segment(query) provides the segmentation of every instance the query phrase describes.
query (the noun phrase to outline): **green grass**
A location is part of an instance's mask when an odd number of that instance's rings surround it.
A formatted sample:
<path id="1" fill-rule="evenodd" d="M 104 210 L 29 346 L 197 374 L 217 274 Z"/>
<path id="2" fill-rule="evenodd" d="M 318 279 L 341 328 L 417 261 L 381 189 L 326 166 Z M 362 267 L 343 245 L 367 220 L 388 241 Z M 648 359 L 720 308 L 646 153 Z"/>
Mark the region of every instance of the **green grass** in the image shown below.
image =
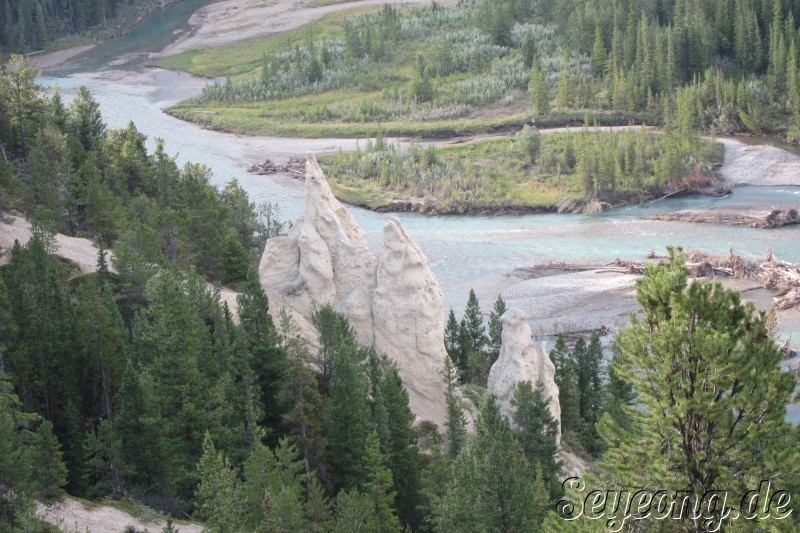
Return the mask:
<path id="1" fill-rule="evenodd" d="M 533 160 L 526 146 L 527 133 L 513 138 L 497 138 L 437 147 L 401 149 L 387 144 L 381 139 L 354 153 L 339 153 L 320 159 L 334 193 L 347 202 L 375 210 L 396 211 L 413 211 L 429 214 L 441 214 L 555 211 L 566 201 L 574 209 L 603 204 L 619 205 L 659 196 L 666 190 L 691 186 L 687 176 L 694 174 L 696 166 L 705 176 L 713 174 L 713 165 L 722 161 L 723 151 L 720 143 L 637 129 L 625 132 L 559 132 L 541 136 L 539 149 Z M 580 160 L 591 174 L 594 192 L 587 192 Z M 639 145 L 642 159 L 630 159 Z M 602 166 L 593 170 L 592 161 L 603 161 Z M 662 163 L 665 158 L 670 158 L 670 172 Z M 609 168 L 617 168 L 612 177 Z"/>
<path id="2" fill-rule="evenodd" d="M 382 122 L 348 122 L 315 120 L 307 114 L 303 117 L 304 109 L 310 110 L 332 100 L 343 103 L 353 100 L 358 101 L 359 94 L 332 92 L 287 100 L 248 104 L 192 103 L 180 103 L 167 110 L 170 114 L 184 120 L 203 124 L 210 129 L 256 136 L 278 136 L 307 138 L 340 137 L 353 138 L 372 137 L 381 132 L 388 136 L 399 136 L 429 138 L 444 138 L 517 129 L 530 120 L 529 115 L 524 113 L 505 116 L 468 119 L 455 118 L 451 119 L 423 121 L 398 120 Z"/>
<path id="3" fill-rule="evenodd" d="M 515 142 L 510 139 L 495 139 L 450 146 L 435 149 L 436 159 L 461 170 L 462 176 L 445 185 L 416 184 L 407 182 L 387 184 L 383 179 L 365 179 L 346 170 L 347 165 L 340 160 L 349 155 L 325 157 L 322 161 L 334 193 L 348 203 L 365 206 L 374 210 L 396 210 L 404 208 L 429 214 L 441 214 L 471 212 L 516 212 L 553 210 L 563 196 L 581 196 L 579 184 L 572 175 L 539 175 L 515 153 Z"/>
<path id="4" fill-rule="evenodd" d="M 291 49 L 310 40 L 333 39 L 341 39 L 345 35 L 339 22 L 346 17 L 365 12 L 365 9 L 354 9 L 330 14 L 299 28 L 263 38 L 218 48 L 206 48 L 191 50 L 156 60 L 155 65 L 165 68 L 185 71 L 198 76 L 213 77 L 241 75 L 255 76 L 255 71 L 261 67 L 264 54 L 273 54 Z"/>

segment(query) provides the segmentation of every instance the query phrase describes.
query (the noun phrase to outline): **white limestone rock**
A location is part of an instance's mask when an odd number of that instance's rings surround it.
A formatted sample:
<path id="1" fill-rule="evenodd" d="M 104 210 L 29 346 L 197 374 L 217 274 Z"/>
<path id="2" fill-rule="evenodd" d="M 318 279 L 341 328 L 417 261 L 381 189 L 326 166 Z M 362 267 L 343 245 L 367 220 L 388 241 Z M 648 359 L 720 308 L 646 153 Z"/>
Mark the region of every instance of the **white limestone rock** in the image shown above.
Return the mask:
<path id="1" fill-rule="evenodd" d="M 260 266 L 260 281 L 272 301 L 279 301 L 293 310 L 296 318 L 309 323 L 314 310 L 328 304 L 348 318 L 361 344 L 370 345 L 396 362 L 409 394 L 410 405 L 418 420 L 428 420 L 442 426 L 445 420 L 444 381 L 442 374 L 445 359 L 443 293 L 420 248 L 409 238 L 398 220 L 389 220 L 384 231 L 384 245 L 379 259 L 369 250 L 364 233 L 348 210 L 334 197 L 313 155 L 308 153 L 306 167 L 306 200 L 304 216 L 299 219 L 287 236 L 269 239 Z"/>
<path id="2" fill-rule="evenodd" d="M 352 216 L 333 195 L 313 154 L 308 153 L 306 165 L 306 199 L 304 216 L 299 219 L 287 236 L 269 239 L 260 266 L 260 280 L 266 292 L 283 295 L 298 313 L 309 319 L 314 310 L 326 305 L 347 316 L 361 344 L 373 344 L 371 301 L 369 296 L 375 285 L 375 257 L 368 248 L 365 235 Z"/>
<path id="3" fill-rule="evenodd" d="M 442 374 L 445 360 L 443 294 L 438 282 L 428 265 L 427 259 L 418 246 L 407 234 L 398 220 L 390 219 L 384 229 L 384 242 L 377 269 L 377 285 L 374 292 L 372 305 L 374 321 L 374 346 L 379 353 L 384 353 L 397 363 L 399 371 L 408 391 L 411 408 L 419 419 L 434 421 L 438 423 L 445 420 L 446 410 L 444 399 L 445 382 Z"/>
<path id="4" fill-rule="evenodd" d="M 518 382 L 530 381 L 535 385 L 540 380 L 544 383 L 545 394 L 550 400 L 549 404 L 551 413 L 556 420 L 560 421 L 561 411 L 559 401 L 559 390 L 554 380 L 555 368 L 548 354 L 546 342 L 542 342 L 541 346 L 537 348 L 532 340 L 531 330 L 528 324 L 528 317 L 524 312 L 516 308 L 510 308 L 502 316 L 502 343 L 499 357 L 490 370 L 487 387 L 497 398 L 502 413 L 511 421 L 514 410 L 510 402 Z M 560 444 L 560 431 L 557 439 Z"/>

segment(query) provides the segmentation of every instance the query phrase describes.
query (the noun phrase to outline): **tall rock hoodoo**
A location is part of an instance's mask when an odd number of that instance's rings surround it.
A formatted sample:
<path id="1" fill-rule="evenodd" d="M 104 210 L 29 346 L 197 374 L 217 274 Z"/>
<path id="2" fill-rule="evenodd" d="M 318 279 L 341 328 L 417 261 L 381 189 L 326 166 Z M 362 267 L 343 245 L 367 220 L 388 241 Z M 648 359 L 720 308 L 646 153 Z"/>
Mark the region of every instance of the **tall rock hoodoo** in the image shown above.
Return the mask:
<path id="1" fill-rule="evenodd" d="M 408 392 L 411 407 L 419 420 L 428 420 L 441 425 L 445 418 L 443 367 L 445 357 L 443 295 L 438 282 L 428 266 L 426 257 L 397 220 L 391 219 L 385 224 L 383 249 L 377 258 L 368 248 L 364 233 L 348 210 L 334 197 L 314 156 L 308 153 L 306 165 L 306 194 L 304 215 L 294 225 L 287 236 L 269 239 L 259 269 L 261 284 L 268 295 L 277 295 L 295 312 L 309 320 L 316 309 L 328 304 L 349 319 L 360 343 L 373 346 L 396 362 Z"/>
<path id="2" fill-rule="evenodd" d="M 549 397 L 550 412 L 556 420 L 560 421 L 561 410 L 559 400 L 559 390 L 554 380 L 555 367 L 549 357 L 545 341 L 538 349 L 534 344 L 527 316 L 523 311 L 511 307 L 502 316 L 502 342 L 499 357 L 490 370 L 487 387 L 497 398 L 502 412 L 508 419 L 513 421 L 512 414 L 514 410 L 510 402 L 518 382 L 530 381 L 535 385 L 540 379 L 544 385 L 545 396 Z M 560 431 L 557 439 L 560 444 Z"/>

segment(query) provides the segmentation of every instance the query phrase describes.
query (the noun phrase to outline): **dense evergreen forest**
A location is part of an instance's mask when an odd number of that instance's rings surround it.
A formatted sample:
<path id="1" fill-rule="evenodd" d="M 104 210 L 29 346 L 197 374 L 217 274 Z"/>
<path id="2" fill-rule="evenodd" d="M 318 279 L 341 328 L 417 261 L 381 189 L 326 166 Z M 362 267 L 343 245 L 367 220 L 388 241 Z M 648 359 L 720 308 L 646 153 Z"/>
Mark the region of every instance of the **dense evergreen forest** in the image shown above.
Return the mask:
<path id="1" fill-rule="evenodd" d="M 43 50 L 56 41 L 83 34 L 91 34 L 98 38 L 116 37 L 136 22 L 146 13 L 156 7 L 171 2 L 169 0 L 0 0 L 0 50 L 7 52 L 27 52 Z"/>

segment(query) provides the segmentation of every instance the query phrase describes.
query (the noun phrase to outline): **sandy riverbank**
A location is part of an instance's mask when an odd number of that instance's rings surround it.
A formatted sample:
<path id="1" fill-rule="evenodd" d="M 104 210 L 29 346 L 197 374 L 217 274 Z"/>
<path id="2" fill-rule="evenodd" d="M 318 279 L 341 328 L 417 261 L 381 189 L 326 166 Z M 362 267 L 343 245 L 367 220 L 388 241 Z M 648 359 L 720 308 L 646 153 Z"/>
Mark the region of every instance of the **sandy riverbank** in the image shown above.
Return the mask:
<path id="1" fill-rule="evenodd" d="M 87 44 L 68 48 L 45 54 L 30 57 L 32 61 L 37 64 L 44 70 L 50 69 L 61 66 L 67 63 L 71 60 L 93 48 L 95 44 Z"/>
<path id="2" fill-rule="evenodd" d="M 558 333 L 571 334 L 585 334 L 596 328 L 602 328 L 608 332 L 602 341 L 607 347 L 618 332 L 629 325 L 631 313 L 640 313 L 641 308 L 636 299 L 635 283 L 642 276 L 611 271 L 606 266 L 597 265 L 585 270 L 572 270 L 569 266 L 548 268 L 537 267 L 515 271 L 506 276 L 506 283 L 496 285 L 508 306 L 518 308 L 526 312 L 534 335 L 548 340 Z M 759 281 L 723 277 L 713 279 L 699 278 L 699 280 L 718 281 L 727 289 L 739 291 L 745 300 L 752 301 L 758 309 L 766 310 L 772 306 L 775 291 L 764 289 Z M 776 312 L 779 330 L 794 331 L 800 327 L 800 312 L 796 309 Z"/>
<path id="3" fill-rule="evenodd" d="M 333 12 L 388 4 L 401 5 L 421 5 L 430 3 L 430 0 L 362 0 L 317 7 L 308 7 L 306 2 L 295 0 L 277 0 L 273 2 L 261 0 L 223 0 L 202 8 L 193 14 L 189 21 L 191 30 L 153 57 L 162 57 L 193 49 L 223 46 L 283 32 L 294 29 Z M 454 0 L 443 0 L 441 4 L 452 3 Z"/>

